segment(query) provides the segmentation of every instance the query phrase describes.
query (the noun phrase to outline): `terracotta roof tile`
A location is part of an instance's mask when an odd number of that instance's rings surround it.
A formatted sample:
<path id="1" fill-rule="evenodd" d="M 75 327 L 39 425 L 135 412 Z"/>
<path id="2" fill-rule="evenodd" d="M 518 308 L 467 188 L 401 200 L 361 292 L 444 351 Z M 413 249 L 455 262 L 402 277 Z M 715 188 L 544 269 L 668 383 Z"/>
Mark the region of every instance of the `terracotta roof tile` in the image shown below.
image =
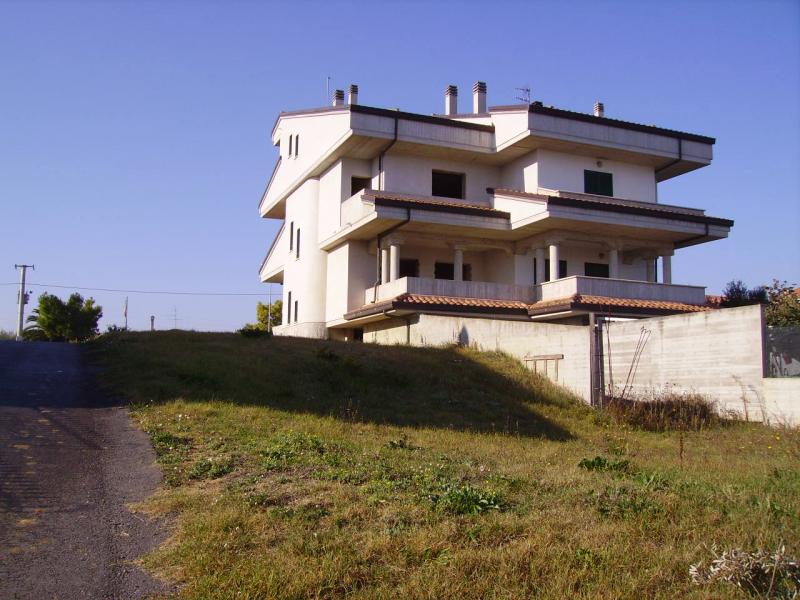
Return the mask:
<path id="1" fill-rule="evenodd" d="M 643 309 L 650 309 L 681 312 L 698 312 L 710 310 L 708 306 L 677 302 L 619 298 L 598 296 L 582 295 L 577 295 L 573 297 L 573 302 L 579 305 L 605 306 L 626 308 Z"/>
<path id="2" fill-rule="evenodd" d="M 428 305 L 440 305 L 466 307 L 516 309 L 526 310 L 529 307 L 527 303 L 520 301 L 490 299 L 468 298 L 429 295 L 405 294 L 396 298 L 395 302 L 403 304 Z"/>
<path id="3" fill-rule="evenodd" d="M 484 204 L 480 204 L 457 201 L 448 201 L 435 197 L 417 196 L 372 190 L 364 190 L 364 197 L 378 201 L 383 201 L 383 204 L 392 203 L 417 205 L 422 207 L 437 208 L 452 211 L 475 212 L 505 218 L 509 216 L 507 212 L 498 210 Z"/>

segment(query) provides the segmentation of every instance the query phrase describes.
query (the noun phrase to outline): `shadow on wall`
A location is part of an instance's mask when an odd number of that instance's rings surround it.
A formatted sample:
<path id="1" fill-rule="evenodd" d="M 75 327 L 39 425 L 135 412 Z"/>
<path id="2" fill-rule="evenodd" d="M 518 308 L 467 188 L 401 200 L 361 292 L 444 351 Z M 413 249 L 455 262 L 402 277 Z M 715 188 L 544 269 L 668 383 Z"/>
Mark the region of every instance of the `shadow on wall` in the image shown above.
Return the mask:
<path id="1" fill-rule="evenodd" d="M 500 353 L 479 353 L 468 349 L 389 346 L 275 337 L 248 340 L 237 335 L 178 332 L 151 333 L 134 333 L 97 343 L 98 356 L 107 353 L 109 381 L 138 401 L 148 400 L 165 401 L 179 397 L 189 401 L 221 400 L 300 413 L 310 413 L 356 422 L 501 433 L 558 440 L 572 439 L 570 433 L 542 414 L 545 406 L 572 406 L 578 403 L 568 393 L 529 372 L 522 364 Z"/>

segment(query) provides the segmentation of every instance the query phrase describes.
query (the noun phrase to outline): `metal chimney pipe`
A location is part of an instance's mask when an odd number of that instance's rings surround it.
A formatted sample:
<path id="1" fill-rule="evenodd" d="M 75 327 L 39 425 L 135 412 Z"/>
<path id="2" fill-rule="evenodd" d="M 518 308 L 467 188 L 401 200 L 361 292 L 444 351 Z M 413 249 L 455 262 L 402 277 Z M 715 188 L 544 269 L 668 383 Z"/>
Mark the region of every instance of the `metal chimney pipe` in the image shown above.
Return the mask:
<path id="1" fill-rule="evenodd" d="M 487 87 L 485 82 L 479 81 L 473 85 L 473 113 L 486 113 L 487 109 L 487 100 L 486 102 Z"/>
<path id="2" fill-rule="evenodd" d="M 598 101 L 596 103 L 595 101 L 593 112 L 594 112 L 594 116 L 599 117 L 604 117 L 604 105 L 602 102 Z"/>
<path id="3" fill-rule="evenodd" d="M 332 102 L 332 106 L 344 106 L 344 91 L 338 89 L 334 91 Z"/>
<path id="4" fill-rule="evenodd" d="M 458 110 L 457 105 L 457 101 L 458 91 L 457 86 L 453 85 L 448 85 L 445 92 L 445 115 L 453 115 L 457 114 Z"/>
<path id="5" fill-rule="evenodd" d="M 348 104 L 353 105 L 358 104 L 358 85 L 352 83 L 349 87 L 348 96 Z"/>

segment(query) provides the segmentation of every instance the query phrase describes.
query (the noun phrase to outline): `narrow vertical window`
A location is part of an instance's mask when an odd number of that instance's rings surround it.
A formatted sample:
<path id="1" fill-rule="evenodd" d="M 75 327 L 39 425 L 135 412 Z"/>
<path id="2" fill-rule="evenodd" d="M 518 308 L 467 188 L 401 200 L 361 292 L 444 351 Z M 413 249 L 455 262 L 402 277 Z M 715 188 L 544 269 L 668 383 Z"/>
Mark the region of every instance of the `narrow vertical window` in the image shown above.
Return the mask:
<path id="1" fill-rule="evenodd" d="M 290 224 L 290 231 L 289 248 L 290 252 L 293 250 L 294 246 L 294 224 L 292 221 Z"/>
<path id="2" fill-rule="evenodd" d="M 293 153 L 293 135 L 290 135 L 289 138 L 289 143 L 288 156 L 291 157 Z"/>
<path id="3" fill-rule="evenodd" d="M 300 228 L 297 229 L 296 238 L 296 249 L 295 247 L 296 253 L 296 258 L 299 259 L 300 257 Z"/>
<path id="4" fill-rule="evenodd" d="M 295 299 L 294 306 L 295 322 L 298 322 L 298 301 L 296 300 Z"/>
<path id="5" fill-rule="evenodd" d="M 288 292 L 287 311 L 287 318 L 286 322 L 291 324 L 292 312 L 292 292 L 290 291 Z"/>
<path id="6" fill-rule="evenodd" d="M 299 154 L 299 135 L 298 133 L 295 137 L 295 156 L 296 158 Z"/>

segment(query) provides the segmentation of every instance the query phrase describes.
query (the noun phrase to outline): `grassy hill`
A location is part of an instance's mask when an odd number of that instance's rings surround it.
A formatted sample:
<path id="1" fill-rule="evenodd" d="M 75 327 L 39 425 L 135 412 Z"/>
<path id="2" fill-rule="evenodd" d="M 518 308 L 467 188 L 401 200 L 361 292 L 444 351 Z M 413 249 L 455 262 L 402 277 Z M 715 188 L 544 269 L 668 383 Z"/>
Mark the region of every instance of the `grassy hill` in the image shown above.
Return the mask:
<path id="1" fill-rule="evenodd" d="M 796 557 L 800 552 L 800 434 L 737 422 L 687 434 L 643 432 L 613 423 L 505 355 L 453 348 L 425 349 L 183 332 L 104 335 L 93 350 L 106 367 L 105 382 L 133 401 L 132 415 L 151 436 L 165 477 L 164 489 L 144 504 L 144 511 L 174 517 L 174 537 L 144 560 L 151 570 L 181 584 L 176 593 L 183 598 L 602 598 L 748 597 L 734 585 L 693 586 L 688 566 L 711 557 L 706 546 L 773 549 L 783 542 Z"/>

